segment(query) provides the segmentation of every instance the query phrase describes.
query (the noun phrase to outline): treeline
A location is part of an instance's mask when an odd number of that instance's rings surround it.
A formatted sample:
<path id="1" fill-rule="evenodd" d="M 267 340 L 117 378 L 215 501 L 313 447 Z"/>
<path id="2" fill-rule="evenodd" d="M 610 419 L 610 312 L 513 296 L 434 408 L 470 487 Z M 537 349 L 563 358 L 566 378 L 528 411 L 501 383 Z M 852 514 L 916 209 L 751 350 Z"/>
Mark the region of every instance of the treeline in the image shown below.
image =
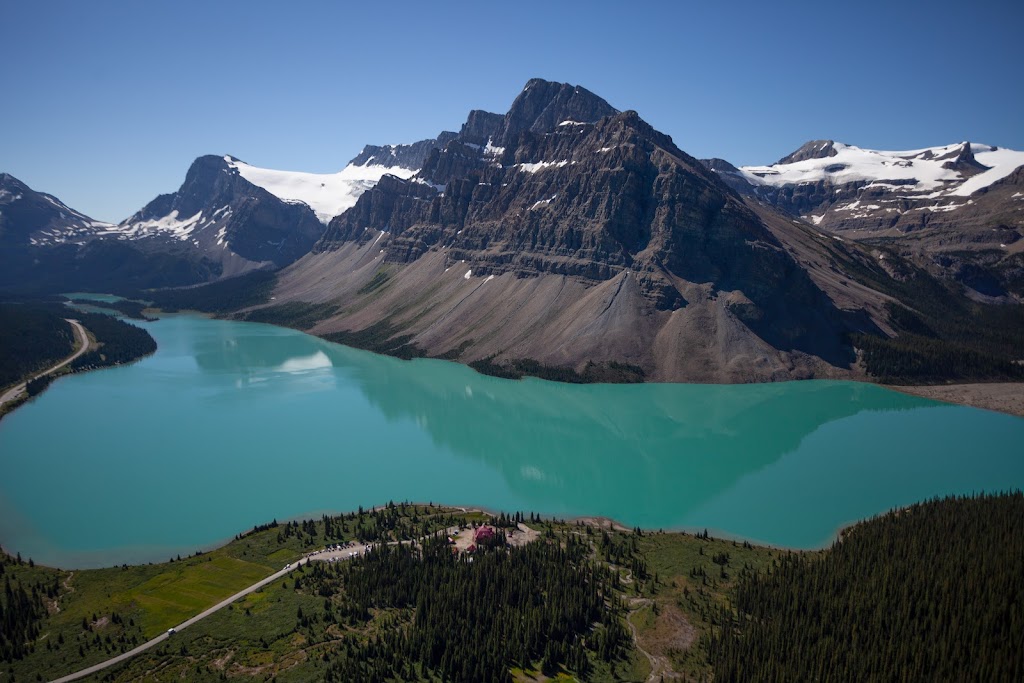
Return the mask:
<path id="1" fill-rule="evenodd" d="M 835 680 L 840 681 L 1024 681 L 1024 532 L 1024 497 L 1019 491 L 1009 495 L 933 500 L 853 526 L 824 556 L 788 555 L 765 574 L 742 571 L 736 591 L 735 611 L 722 611 L 709 650 L 717 681 Z"/>
<path id="2" fill-rule="evenodd" d="M 125 299 L 114 301 L 103 301 L 79 298 L 70 300 L 73 304 L 86 305 L 116 311 L 128 318 L 147 321 L 153 321 L 157 319 L 146 316 L 143 311 L 150 306 L 147 303 L 140 301 Z"/>
<path id="3" fill-rule="evenodd" d="M 74 349 L 74 333 L 71 327 L 59 314 L 60 308 L 52 304 L 6 304 L 0 304 L 0 388 L 18 382 L 27 375 L 50 366 L 71 354 Z"/>
<path id="4" fill-rule="evenodd" d="M 99 348 L 91 350 L 73 361 L 70 366 L 74 370 L 89 369 L 127 363 L 156 351 L 157 344 L 150 334 L 145 330 L 105 314 L 77 312 L 76 317 L 100 344 Z"/>
<path id="5" fill-rule="evenodd" d="M 335 516 L 324 515 L 320 520 L 289 521 L 281 525 L 276 540 L 279 545 L 294 537 L 301 541 L 304 547 L 312 547 L 319 542 L 328 543 L 345 540 L 354 540 L 365 543 L 396 540 L 400 541 L 422 538 L 443 529 L 459 525 L 461 519 L 451 514 L 419 514 L 421 508 L 405 503 L 396 504 L 390 501 L 386 506 L 367 511 L 360 506 L 358 511 Z M 270 524 L 255 527 L 253 531 L 279 527 L 276 521 Z"/>
<path id="6" fill-rule="evenodd" d="M 138 293 L 138 297 L 151 301 L 153 305 L 166 311 L 189 310 L 213 313 L 226 313 L 267 302 L 278 278 L 273 272 L 258 270 L 236 277 L 200 286 L 178 289 L 155 290 Z"/>
<path id="7" fill-rule="evenodd" d="M 500 363 L 495 362 L 493 356 L 468 363 L 471 367 L 482 374 L 509 379 L 520 379 L 526 376 L 567 383 L 639 383 L 644 381 L 645 373 L 641 367 L 615 361 L 599 364 L 589 360 L 581 372 L 572 367 L 566 366 L 549 366 L 533 359 L 515 359 Z"/>
<path id="8" fill-rule="evenodd" d="M 867 373 L 885 381 L 896 383 L 923 383 L 947 380 L 1016 380 L 1024 377 L 1013 361 L 1021 360 L 1024 347 L 1024 304 L 983 304 L 969 300 L 962 291 L 899 259 L 893 253 L 888 256 L 903 271 L 900 278 L 891 278 L 875 263 L 868 265 L 858 259 L 844 259 L 843 266 L 862 280 L 899 301 L 887 304 L 887 312 L 898 337 L 890 339 L 880 335 L 852 334 L 851 343 L 863 350 Z"/>
<path id="9" fill-rule="evenodd" d="M 244 315 L 244 319 L 253 322 L 262 322 L 306 331 L 320 321 L 329 317 L 337 311 L 337 306 L 330 304 L 317 304 L 301 302 L 289 302 L 281 304 L 262 308 L 251 311 Z"/>
<path id="10" fill-rule="evenodd" d="M 0 552 L 0 576 L 3 576 L 4 588 L 0 600 L 0 662 L 9 663 L 23 658 L 35 647 L 34 643 L 41 633 L 42 621 L 47 614 L 44 596 L 53 599 L 58 593 L 57 579 L 53 580 L 52 584 L 44 586 L 37 581 L 27 585 L 18 579 L 9 568 L 24 564 L 19 553 L 16 559 Z"/>
<path id="11" fill-rule="evenodd" d="M 589 544 L 575 535 L 567 536 L 564 545 L 544 539 L 520 548 L 502 548 L 500 532 L 494 549 L 481 548 L 472 555 L 454 553 L 444 540 L 431 540 L 416 548 L 408 545 L 380 545 L 362 557 L 343 563 L 310 565 L 296 582 L 296 589 L 325 598 L 325 612 L 312 614 L 297 613 L 297 631 L 305 634 L 317 620 L 360 628 L 384 611 L 388 621 L 369 638 L 343 637 L 341 646 L 325 653 L 327 681 L 447 680 L 511 682 L 510 667 L 531 668 L 538 663 L 548 677 L 564 669 L 585 679 L 591 670 L 591 656 L 611 663 L 625 656 L 631 643 L 616 593 L 618 574 L 588 558 Z"/>
<path id="12" fill-rule="evenodd" d="M 939 382 L 947 380 L 990 380 L 1017 381 L 1024 380 L 1024 365 L 1019 364 L 1007 357 L 1002 357 L 974 349 L 966 345 L 904 332 L 891 340 L 869 335 L 857 335 L 854 339 L 855 345 L 863 351 L 866 368 L 869 373 L 884 382 L 895 384 L 925 382 Z"/>
<path id="13" fill-rule="evenodd" d="M 413 334 L 398 335 L 396 329 L 386 318 L 363 330 L 334 332 L 322 336 L 328 341 L 399 358 L 405 360 L 409 360 L 426 356 L 426 352 L 412 343 Z"/>

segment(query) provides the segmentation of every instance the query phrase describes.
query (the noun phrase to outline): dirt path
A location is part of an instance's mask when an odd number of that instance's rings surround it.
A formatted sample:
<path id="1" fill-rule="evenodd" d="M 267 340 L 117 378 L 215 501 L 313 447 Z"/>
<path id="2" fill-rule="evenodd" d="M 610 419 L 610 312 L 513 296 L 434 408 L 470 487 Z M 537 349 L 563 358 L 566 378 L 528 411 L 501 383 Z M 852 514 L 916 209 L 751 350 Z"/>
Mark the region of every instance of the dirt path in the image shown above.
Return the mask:
<path id="1" fill-rule="evenodd" d="M 644 607 L 653 605 L 653 600 L 646 598 L 631 598 L 629 602 L 630 608 L 626 622 L 632 634 L 636 648 L 648 659 L 651 667 L 651 673 L 647 679 L 648 683 L 659 683 L 660 680 L 681 678 L 681 676 L 673 670 L 667 658 L 650 653 L 641 646 L 637 630 L 630 617 Z"/>
<path id="2" fill-rule="evenodd" d="M 77 320 L 69 319 L 65 320 L 72 325 L 75 333 L 76 339 L 80 345 L 78 350 L 64 360 L 44 371 L 37 374 L 30 379 L 34 380 L 52 373 L 67 365 L 82 355 L 89 350 L 90 344 L 84 327 Z M 0 398 L 0 407 L 9 402 L 17 400 L 26 389 L 27 382 L 23 382 L 4 393 Z"/>

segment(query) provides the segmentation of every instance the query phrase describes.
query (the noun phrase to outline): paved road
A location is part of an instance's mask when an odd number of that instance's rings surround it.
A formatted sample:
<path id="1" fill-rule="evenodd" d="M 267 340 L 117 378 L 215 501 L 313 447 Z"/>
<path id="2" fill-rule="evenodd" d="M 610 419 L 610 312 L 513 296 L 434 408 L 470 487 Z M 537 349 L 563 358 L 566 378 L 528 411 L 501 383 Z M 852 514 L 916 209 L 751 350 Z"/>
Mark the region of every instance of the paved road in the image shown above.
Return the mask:
<path id="1" fill-rule="evenodd" d="M 328 562 L 341 561 L 364 553 L 373 545 L 353 544 L 348 547 L 331 550 L 320 550 L 311 552 L 295 563 L 250 586 L 175 627 L 174 631 L 180 631 L 227 606 L 237 600 L 285 576 L 303 564 L 307 564 L 311 561 L 324 561 Z M 52 683 L 62 683 L 80 679 L 125 661 L 168 640 L 171 636 L 166 632 L 129 651 L 82 670 L 54 680 Z M 459 527 L 453 527 L 440 533 L 450 533 Z"/>
<path id="2" fill-rule="evenodd" d="M 90 346 L 86 332 L 83 326 L 77 320 L 67 319 L 65 320 L 72 325 L 76 336 L 80 344 L 80 348 L 74 353 L 66 359 L 33 377 L 35 379 L 52 373 L 70 363 L 89 350 Z M 5 392 L 0 398 L 0 406 L 8 402 L 17 399 L 25 391 L 27 382 L 18 385 Z"/>
<path id="3" fill-rule="evenodd" d="M 214 613 L 241 598 L 285 576 L 302 564 L 308 563 L 310 558 L 306 557 L 287 567 L 246 588 L 175 627 L 173 631 L 179 631 Z M 82 670 L 54 680 L 53 683 L 60 683 L 80 679 L 127 660 L 167 640 L 171 637 L 168 632 L 164 632 L 143 644 L 129 651 Z"/>

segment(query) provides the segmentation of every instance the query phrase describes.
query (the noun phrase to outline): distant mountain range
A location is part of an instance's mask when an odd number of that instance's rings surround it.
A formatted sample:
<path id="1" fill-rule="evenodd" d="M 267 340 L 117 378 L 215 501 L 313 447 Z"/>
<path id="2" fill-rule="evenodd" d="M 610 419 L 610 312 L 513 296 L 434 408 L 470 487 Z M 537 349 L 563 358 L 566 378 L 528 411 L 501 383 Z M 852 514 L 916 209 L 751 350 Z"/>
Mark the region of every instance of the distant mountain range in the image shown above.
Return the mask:
<path id="1" fill-rule="evenodd" d="M 724 160 L 695 160 L 631 111 L 621 112 L 583 87 L 531 79 L 505 115 L 472 110 L 460 130 L 408 145 L 368 146 L 338 174 L 314 174 L 257 168 L 230 156 L 206 156 L 195 160 L 178 192 L 158 197 L 118 225 L 97 222 L 5 174 L 0 177 L 0 283 L 7 291 L 90 288 L 124 291 L 202 283 L 260 269 L 279 271 L 273 306 L 250 314 L 297 326 L 321 335 L 386 351 L 448 357 L 502 372 L 556 367 L 592 379 L 740 381 L 852 376 L 860 372 L 849 334 L 893 335 L 903 329 L 891 309 L 896 300 L 922 314 L 905 282 L 947 281 L 950 297 L 1007 303 L 1024 298 L 1024 153 L 971 143 L 904 152 L 877 152 L 830 141 L 812 141 L 771 166 L 737 168 Z"/>

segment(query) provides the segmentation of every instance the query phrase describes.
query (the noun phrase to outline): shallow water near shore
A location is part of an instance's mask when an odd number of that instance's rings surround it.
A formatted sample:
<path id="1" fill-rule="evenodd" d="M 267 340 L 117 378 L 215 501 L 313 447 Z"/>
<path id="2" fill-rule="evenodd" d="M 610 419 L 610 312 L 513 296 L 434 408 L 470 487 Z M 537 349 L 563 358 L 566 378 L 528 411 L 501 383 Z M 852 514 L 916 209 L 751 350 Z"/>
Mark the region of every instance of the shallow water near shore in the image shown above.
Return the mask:
<path id="1" fill-rule="evenodd" d="M 920 398 L 861 383 L 825 381 L 751 385 L 567 385 L 536 380 L 510 381 L 484 376 L 458 364 L 431 360 L 402 361 L 340 346 L 286 328 L 168 314 L 158 321 L 142 323 L 158 341 L 157 353 L 134 364 L 61 378 L 47 391 L 0 422 L 0 545 L 40 562 L 71 568 L 163 560 L 217 544 L 256 524 L 405 500 L 570 516 L 601 516 L 644 528 L 695 529 L 793 548 L 826 546 L 844 524 L 934 496 L 1024 488 L 1024 419 Z"/>

